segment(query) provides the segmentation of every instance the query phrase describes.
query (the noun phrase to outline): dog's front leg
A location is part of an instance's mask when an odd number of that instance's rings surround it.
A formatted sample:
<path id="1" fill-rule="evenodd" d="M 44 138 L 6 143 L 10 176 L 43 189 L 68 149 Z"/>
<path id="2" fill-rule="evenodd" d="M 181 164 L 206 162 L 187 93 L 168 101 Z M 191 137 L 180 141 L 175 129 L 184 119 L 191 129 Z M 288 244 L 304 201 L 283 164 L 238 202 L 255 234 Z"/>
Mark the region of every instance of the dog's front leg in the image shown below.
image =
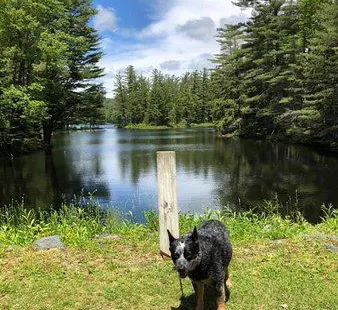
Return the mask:
<path id="1" fill-rule="evenodd" d="M 225 288 L 224 284 L 221 284 L 216 286 L 217 292 L 217 310 L 224 310 L 226 309 L 225 300 Z"/>
<path id="2" fill-rule="evenodd" d="M 193 286 L 195 291 L 196 297 L 197 307 L 196 305 L 196 310 L 203 310 L 204 308 L 204 284 L 200 282 L 196 281 L 197 282 L 193 282 Z"/>

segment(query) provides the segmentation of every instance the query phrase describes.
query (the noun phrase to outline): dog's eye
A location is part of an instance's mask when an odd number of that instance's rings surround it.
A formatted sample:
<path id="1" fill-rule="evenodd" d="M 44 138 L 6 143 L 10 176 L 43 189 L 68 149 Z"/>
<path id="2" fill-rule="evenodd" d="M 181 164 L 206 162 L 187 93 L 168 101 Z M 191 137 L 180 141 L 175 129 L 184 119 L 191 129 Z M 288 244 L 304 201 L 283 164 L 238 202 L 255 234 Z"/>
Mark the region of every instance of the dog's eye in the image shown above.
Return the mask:
<path id="1" fill-rule="evenodd" d="M 184 252 L 184 256 L 187 260 L 191 260 L 193 258 L 191 254 L 186 252 L 185 254 Z"/>

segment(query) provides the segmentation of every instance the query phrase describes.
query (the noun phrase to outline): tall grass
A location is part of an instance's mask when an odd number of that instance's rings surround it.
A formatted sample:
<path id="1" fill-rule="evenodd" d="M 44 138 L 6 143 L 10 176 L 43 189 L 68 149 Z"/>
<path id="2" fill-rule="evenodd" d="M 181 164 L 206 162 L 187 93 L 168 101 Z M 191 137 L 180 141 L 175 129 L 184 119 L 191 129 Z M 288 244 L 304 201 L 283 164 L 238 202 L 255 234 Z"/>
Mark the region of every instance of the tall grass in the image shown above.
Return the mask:
<path id="1" fill-rule="evenodd" d="M 158 233 L 158 216 L 156 212 L 152 211 L 145 212 L 145 224 L 139 224 L 121 217 L 117 211 L 111 210 L 104 211 L 97 205 L 90 201 L 80 207 L 77 203 L 65 204 L 58 210 L 45 211 L 28 209 L 21 203 L 2 209 L 0 215 L 0 247 L 11 245 L 18 245 L 25 246 L 31 244 L 35 240 L 45 236 L 59 234 L 66 245 L 77 247 L 85 247 L 95 236 L 106 234 L 132 235 L 136 239 L 141 238 L 146 234 Z M 278 212 L 278 205 L 273 202 L 265 202 L 265 209 L 259 214 L 253 211 L 241 212 L 233 212 L 228 208 L 214 211 L 208 210 L 204 213 L 199 215 L 187 213 L 179 214 L 180 232 L 184 234 L 207 219 L 217 219 L 225 223 L 231 235 L 232 240 L 239 244 L 262 239 L 279 239 L 292 237 L 301 233 L 310 233 L 315 226 L 308 223 L 301 215 L 284 217 Z M 324 217 L 322 223 L 315 225 L 324 233 L 338 234 L 338 211 L 331 206 L 323 206 Z"/>
<path id="2" fill-rule="evenodd" d="M 57 234 L 61 235 L 64 242 L 70 245 L 78 246 L 85 245 L 87 241 L 96 235 L 107 231 L 109 227 L 117 227 L 120 223 L 117 213 L 110 211 L 104 212 L 97 206 L 91 204 L 87 204 L 81 207 L 74 203 L 67 205 L 63 204 L 59 210 L 52 210 L 48 211 L 40 210 L 26 209 L 23 203 L 16 205 L 12 205 L 3 209 L 0 215 L 0 243 L 7 245 L 27 245 L 39 238 L 44 236 Z"/>

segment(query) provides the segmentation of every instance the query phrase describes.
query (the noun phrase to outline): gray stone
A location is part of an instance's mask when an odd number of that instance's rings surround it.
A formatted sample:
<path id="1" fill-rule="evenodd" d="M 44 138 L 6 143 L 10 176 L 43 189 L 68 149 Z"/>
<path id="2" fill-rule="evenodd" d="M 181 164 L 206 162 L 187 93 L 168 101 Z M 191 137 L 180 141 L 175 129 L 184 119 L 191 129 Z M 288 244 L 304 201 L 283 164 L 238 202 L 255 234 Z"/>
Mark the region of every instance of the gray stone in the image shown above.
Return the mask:
<path id="1" fill-rule="evenodd" d="M 315 235 L 304 235 L 304 238 L 311 239 L 327 240 L 338 241 L 338 236 L 333 235 L 317 234 Z"/>
<path id="2" fill-rule="evenodd" d="M 121 236 L 119 235 L 113 234 L 109 234 L 105 233 L 96 237 L 97 240 L 103 240 L 101 241 L 108 240 L 116 240 L 121 239 Z"/>
<path id="3" fill-rule="evenodd" d="M 282 247 L 282 245 L 287 241 L 284 239 L 275 239 L 277 240 L 273 240 L 271 243 L 272 245 L 278 247 Z"/>
<path id="4" fill-rule="evenodd" d="M 64 245 L 59 235 L 53 235 L 55 236 L 50 236 L 37 240 L 33 243 L 33 248 L 36 250 L 45 250 L 59 248 L 64 248 Z"/>
<path id="5" fill-rule="evenodd" d="M 270 224 L 268 224 L 264 226 L 263 229 L 264 230 L 268 230 L 273 226 Z"/>
<path id="6" fill-rule="evenodd" d="M 17 245 L 11 245 L 6 248 L 6 252 L 9 252 L 17 250 L 21 247 Z"/>
<path id="7" fill-rule="evenodd" d="M 285 243 L 285 239 L 278 239 L 273 241 L 275 242 L 273 243 L 277 244 L 281 244 Z"/>
<path id="8" fill-rule="evenodd" d="M 329 251 L 337 253 L 338 251 L 338 247 L 332 244 L 327 244 L 326 247 L 326 249 L 331 250 Z"/>

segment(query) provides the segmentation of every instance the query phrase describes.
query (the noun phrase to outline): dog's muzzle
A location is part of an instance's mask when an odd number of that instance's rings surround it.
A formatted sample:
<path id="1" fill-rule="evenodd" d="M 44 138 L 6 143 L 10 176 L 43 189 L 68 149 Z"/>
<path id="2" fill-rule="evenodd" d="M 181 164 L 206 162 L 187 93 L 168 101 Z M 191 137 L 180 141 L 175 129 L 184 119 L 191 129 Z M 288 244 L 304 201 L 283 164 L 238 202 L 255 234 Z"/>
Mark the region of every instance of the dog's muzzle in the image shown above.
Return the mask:
<path id="1" fill-rule="evenodd" d="M 186 278 L 187 277 L 187 273 L 186 269 L 179 269 L 178 272 L 180 277 L 182 278 Z"/>

